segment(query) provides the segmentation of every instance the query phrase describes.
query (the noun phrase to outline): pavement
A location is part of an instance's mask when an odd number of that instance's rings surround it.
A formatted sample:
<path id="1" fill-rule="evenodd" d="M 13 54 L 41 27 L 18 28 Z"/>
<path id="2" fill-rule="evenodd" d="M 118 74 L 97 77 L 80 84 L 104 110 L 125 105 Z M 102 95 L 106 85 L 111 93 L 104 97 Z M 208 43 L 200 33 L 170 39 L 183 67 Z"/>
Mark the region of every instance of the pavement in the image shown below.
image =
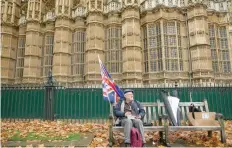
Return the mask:
<path id="1" fill-rule="evenodd" d="M 78 147 L 88 147 L 92 141 L 94 137 L 94 135 L 90 133 L 83 135 L 78 140 L 66 141 L 59 140 L 53 141 L 41 141 L 37 140 L 29 141 L 9 141 L 2 146 L 5 147 L 20 147 L 18 146 L 24 147 L 29 146 L 38 147 L 42 145 L 44 147 L 67 147 L 71 146 Z M 186 142 L 185 141 L 180 139 L 181 140 L 176 140 L 175 143 L 171 144 L 170 143 L 170 147 L 200 147 L 196 145 L 192 145 L 186 144 Z M 152 143 L 154 142 L 150 141 L 146 143 L 146 147 L 157 147 L 157 143 Z M 120 147 L 124 147 L 124 143 L 123 142 L 120 146 Z M 166 147 L 165 145 L 164 147 Z"/>
<path id="2" fill-rule="evenodd" d="M 184 140 L 180 139 L 178 140 L 176 140 L 175 143 L 172 143 L 168 146 L 171 147 L 199 147 L 199 145 L 197 145 L 191 144 L 191 145 L 186 143 Z M 162 145 L 156 145 L 159 143 L 154 143 L 151 141 L 150 141 L 146 143 L 145 147 L 158 147 L 159 146 L 160 147 Z M 124 143 L 123 143 L 119 146 L 121 147 L 125 147 Z M 163 147 L 168 147 L 164 145 L 163 145 Z M 201 147 L 203 147 L 202 145 Z"/>
<path id="3" fill-rule="evenodd" d="M 25 147 L 29 145 L 35 147 L 37 147 L 43 145 L 45 147 L 66 147 L 70 146 L 79 147 L 88 147 L 92 141 L 94 137 L 94 135 L 90 133 L 89 134 L 83 135 L 78 140 L 66 141 L 57 140 L 55 141 L 42 141 L 38 140 L 28 141 L 9 141 L 2 146 L 5 147 L 16 147 L 22 146 L 20 147 Z"/>

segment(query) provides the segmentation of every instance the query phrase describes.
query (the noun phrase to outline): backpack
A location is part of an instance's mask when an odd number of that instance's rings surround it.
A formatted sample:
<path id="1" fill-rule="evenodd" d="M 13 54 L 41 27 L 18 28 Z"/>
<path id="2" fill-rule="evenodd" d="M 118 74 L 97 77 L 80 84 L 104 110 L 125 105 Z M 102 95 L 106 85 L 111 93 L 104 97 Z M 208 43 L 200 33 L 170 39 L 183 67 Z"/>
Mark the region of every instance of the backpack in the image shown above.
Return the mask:
<path id="1" fill-rule="evenodd" d="M 192 116 L 195 120 L 195 116 L 194 112 L 201 112 L 201 110 L 195 107 L 194 104 L 191 104 L 189 108 L 189 112 L 192 112 Z"/>
<path id="2" fill-rule="evenodd" d="M 133 127 L 131 129 L 130 139 L 131 141 L 131 147 L 142 147 L 142 138 L 140 133 L 138 129 Z"/>

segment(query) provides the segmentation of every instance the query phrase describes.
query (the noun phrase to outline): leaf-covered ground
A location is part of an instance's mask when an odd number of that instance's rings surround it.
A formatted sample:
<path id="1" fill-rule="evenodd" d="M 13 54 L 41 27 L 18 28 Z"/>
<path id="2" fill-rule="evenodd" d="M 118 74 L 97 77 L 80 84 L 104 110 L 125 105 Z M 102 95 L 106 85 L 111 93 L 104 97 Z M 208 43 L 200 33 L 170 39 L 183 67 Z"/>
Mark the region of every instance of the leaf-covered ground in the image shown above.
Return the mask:
<path id="1" fill-rule="evenodd" d="M 86 133 L 94 133 L 94 138 L 90 146 L 93 147 L 107 147 L 109 143 L 108 142 L 108 124 L 91 124 L 67 123 L 59 121 L 50 122 L 46 121 L 35 120 L 33 121 L 22 121 L 12 122 L 2 121 L 1 128 L 1 143 L 4 145 L 7 141 L 12 140 L 12 137 L 17 136 L 20 138 L 23 138 L 27 140 L 33 140 L 33 139 L 26 139 L 32 132 L 34 137 L 49 137 L 47 140 L 68 140 L 71 134 L 71 140 L 79 137 L 73 137 L 73 133 L 79 133 L 80 135 Z M 215 147 L 232 146 L 232 121 L 225 121 L 225 126 L 227 137 L 227 145 L 223 145 L 220 141 L 220 134 L 217 132 L 213 132 L 212 138 L 207 137 L 207 132 L 196 131 L 196 132 L 185 131 L 181 132 L 173 132 L 169 134 L 169 138 L 171 143 L 175 143 L 175 141 L 180 139 L 184 140 L 186 144 L 190 146 L 194 146 L 198 145 L 200 146 Z M 146 140 L 152 142 L 154 146 L 158 146 L 158 140 L 159 136 L 157 132 L 146 132 L 145 134 Z M 114 135 L 115 142 L 114 146 L 118 146 L 122 145 L 124 137 L 123 133 L 115 132 Z M 39 141 L 41 139 L 34 139 Z"/>

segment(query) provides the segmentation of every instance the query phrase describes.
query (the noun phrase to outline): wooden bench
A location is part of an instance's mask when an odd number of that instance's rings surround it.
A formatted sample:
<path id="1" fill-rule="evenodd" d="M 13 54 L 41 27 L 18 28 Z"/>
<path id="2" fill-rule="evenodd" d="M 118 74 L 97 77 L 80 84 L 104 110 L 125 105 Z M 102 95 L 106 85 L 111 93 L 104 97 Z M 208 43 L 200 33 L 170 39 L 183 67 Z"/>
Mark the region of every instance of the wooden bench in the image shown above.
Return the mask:
<path id="1" fill-rule="evenodd" d="M 167 121 L 168 118 L 166 114 L 165 113 L 165 107 L 161 107 L 159 101 L 156 103 L 141 103 L 143 106 L 146 114 L 145 115 L 143 120 L 144 124 L 144 125 L 152 123 L 153 125 L 148 126 L 144 126 L 144 131 L 158 131 L 160 136 L 160 142 L 163 142 L 168 141 L 163 139 L 167 136 L 165 136 L 165 132 L 168 132 L 165 130 L 165 126 L 167 130 Z M 113 119 L 117 119 L 112 117 L 113 113 L 112 109 L 111 107 L 111 112 L 109 117 L 110 121 L 109 130 L 109 146 L 111 147 L 113 144 L 113 131 L 119 131 L 123 132 L 123 127 L 121 126 L 116 126 Z M 162 121 L 166 121 L 164 123 L 164 125 L 162 125 Z M 163 119 L 165 120 L 162 120 Z"/>
<path id="2" fill-rule="evenodd" d="M 143 106 L 146 113 L 144 117 L 143 122 L 146 124 L 153 123 L 153 125 L 151 126 L 144 126 L 144 131 L 158 131 L 160 136 L 160 142 L 162 142 L 166 145 L 170 144 L 169 143 L 168 134 L 171 131 L 208 131 L 208 136 L 211 137 L 212 135 L 212 131 L 220 131 L 221 135 L 221 142 L 226 143 L 226 138 L 224 126 L 223 115 L 221 114 L 216 114 L 216 118 L 219 124 L 219 126 L 189 126 L 185 123 L 188 121 L 187 115 L 189 112 L 189 108 L 192 103 L 199 109 L 204 112 L 209 112 L 209 110 L 207 100 L 203 100 L 203 102 L 180 102 L 179 104 L 180 110 L 181 108 L 182 121 L 184 124 L 180 126 L 169 126 L 168 123 L 168 116 L 167 116 L 165 107 L 164 103 L 157 100 L 157 102 L 151 103 L 141 103 Z M 109 145 L 112 146 L 113 144 L 113 131 L 119 131 L 123 132 L 123 127 L 115 125 L 113 119 L 113 112 L 111 107 L 111 112 L 109 117 L 110 121 L 109 134 Z"/>
<path id="3" fill-rule="evenodd" d="M 185 123 L 188 121 L 188 117 L 187 116 L 189 112 L 189 108 L 192 103 L 193 103 L 195 107 L 199 109 L 203 112 L 209 112 L 208 104 L 206 99 L 202 101 L 204 102 L 179 102 L 179 106 L 181 110 L 182 120 L 183 125 L 179 126 L 168 126 L 168 128 L 166 132 L 167 136 L 168 137 L 168 133 L 171 131 L 208 131 L 208 136 L 211 137 L 212 135 L 212 131 L 220 131 L 221 135 L 221 141 L 222 143 L 226 143 L 226 138 L 224 126 L 223 115 L 221 114 L 216 114 L 216 120 L 218 121 L 219 125 L 217 126 L 189 126 Z M 160 104 L 161 108 L 165 108 L 165 106 L 163 102 L 161 103 Z M 168 144 L 169 142 L 168 138 L 166 138 L 165 139 L 165 143 Z"/>

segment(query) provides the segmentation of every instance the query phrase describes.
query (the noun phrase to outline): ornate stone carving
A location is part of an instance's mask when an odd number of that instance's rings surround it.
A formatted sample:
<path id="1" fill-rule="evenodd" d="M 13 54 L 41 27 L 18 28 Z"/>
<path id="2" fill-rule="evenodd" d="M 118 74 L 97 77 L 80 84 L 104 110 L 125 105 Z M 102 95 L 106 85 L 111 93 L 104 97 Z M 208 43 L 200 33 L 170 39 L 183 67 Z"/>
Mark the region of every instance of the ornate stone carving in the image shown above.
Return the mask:
<path id="1" fill-rule="evenodd" d="M 86 13 L 86 8 L 84 7 L 78 7 L 73 11 L 72 12 L 72 16 L 73 18 L 80 17 L 85 17 Z"/>
<path id="2" fill-rule="evenodd" d="M 21 16 L 19 20 L 19 25 L 25 25 L 26 23 L 26 17 L 25 16 Z"/>
<path id="3" fill-rule="evenodd" d="M 48 12 L 44 15 L 43 21 L 45 22 L 48 21 L 55 21 L 56 16 L 55 13 L 55 12 L 50 11 Z"/>

